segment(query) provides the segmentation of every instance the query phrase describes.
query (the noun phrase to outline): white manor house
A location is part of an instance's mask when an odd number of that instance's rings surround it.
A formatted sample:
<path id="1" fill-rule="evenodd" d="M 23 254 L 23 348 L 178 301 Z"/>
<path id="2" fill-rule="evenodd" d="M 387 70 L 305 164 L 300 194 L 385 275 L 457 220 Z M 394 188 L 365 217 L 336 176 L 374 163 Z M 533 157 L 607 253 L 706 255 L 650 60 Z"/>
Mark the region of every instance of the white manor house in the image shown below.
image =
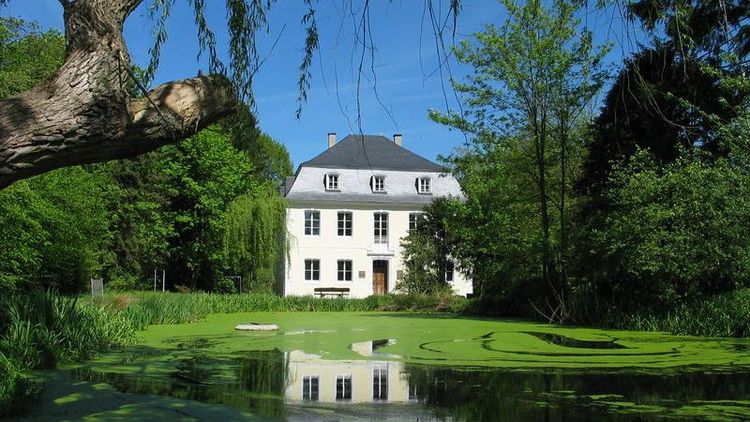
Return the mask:
<path id="1" fill-rule="evenodd" d="M 338 295 L 360 298 L 393 291 L 403 275 L 401 239 L 417 224 L 424 206 L 439 196 L 463 197 L 458 181 L 443 167 L 403 148 L 401 135 L 395 134 L 392 140 L 382 136 L 366 135 L 349 135 L 337 143 L 335 133 L 328 133 L 328 150 L 300 165 L 295 175 L 288 178 L 282 191 L 287 201 L 287 229 L 290 239 L 290 248 L 284 268 L 284 295 Z M 444 275 L 456 294 L 465 295 L 472 292 L 471 280 L 450 266 Z"/>

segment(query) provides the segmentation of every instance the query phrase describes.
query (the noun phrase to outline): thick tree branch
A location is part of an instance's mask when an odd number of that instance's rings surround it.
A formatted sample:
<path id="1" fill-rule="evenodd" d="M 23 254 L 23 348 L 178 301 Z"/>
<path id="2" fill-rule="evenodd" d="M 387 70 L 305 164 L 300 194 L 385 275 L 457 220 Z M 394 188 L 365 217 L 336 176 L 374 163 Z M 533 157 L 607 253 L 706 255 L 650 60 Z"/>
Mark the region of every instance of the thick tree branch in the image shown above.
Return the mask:
<path id="1" fill-rule="evenodd" d="M 56 96 L 45 102 L 31 103 L 38 93 L 32 90 L 29 94 L 0 101 L 0 188 L 4 188 L 15 181 L 62 167 L 131 157 L 186 138 L 235 110 L 234 94 L 229 82 L 221 76 L 200 76 L 195 78 L 163 84 L 150 92 L 148 98 L 126 99 L 126 107 L 116 106 L 123 100 L 116 95 L 80 100 L 69 97 L 65 99 Z"/>
<path id="2" fill-rule="evenodd" d="M 141 98 L 133 98 L 129 88 L 132 81 L 129 56 L 122 35 L 122 26 L 126 17 L 143 0 L 77 0 L 66 5 L 65 12 L 67 50 L 65 63 L 51 79 L 22 94 L 0 101 L 0 190 L 18 180 L 62 167 L 131 157 L 188 137 L 234 111 L 236 97 L 229 81 L 222 76 L 204 76 L 163 84 Z"/>

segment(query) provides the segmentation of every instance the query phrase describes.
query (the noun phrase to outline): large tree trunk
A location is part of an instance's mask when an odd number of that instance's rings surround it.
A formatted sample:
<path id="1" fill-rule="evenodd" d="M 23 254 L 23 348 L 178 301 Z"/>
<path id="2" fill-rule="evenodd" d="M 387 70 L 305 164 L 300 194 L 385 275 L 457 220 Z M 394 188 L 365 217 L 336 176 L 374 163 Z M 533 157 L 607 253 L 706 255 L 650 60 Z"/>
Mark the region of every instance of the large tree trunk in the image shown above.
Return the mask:
<path id="1" fill-rule="evenodd" d="M 66 166 L 98 162 L 137 155 L 185 138 L 232 112 L 235 107 L 235 99 L 230 83 L 222 76 L 202 76 L 163 84 L 139 99 L 131 95 L 133 81 L 130 60 L 122 34 L 123 22 L 142 0 L 77 0 L 71 3 L 64 0 L 67 49 L 65 62 L 50 80 L 24 93 L 0 101 L 0 190 L 18 180 Z"/>

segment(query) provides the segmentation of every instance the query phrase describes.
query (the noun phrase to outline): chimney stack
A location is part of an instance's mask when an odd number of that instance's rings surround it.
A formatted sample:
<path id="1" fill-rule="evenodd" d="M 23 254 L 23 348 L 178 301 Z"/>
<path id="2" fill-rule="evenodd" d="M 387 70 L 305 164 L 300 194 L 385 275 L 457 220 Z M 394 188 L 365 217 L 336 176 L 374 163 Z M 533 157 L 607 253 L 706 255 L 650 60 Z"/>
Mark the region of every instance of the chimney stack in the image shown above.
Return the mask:
<path id="1" fill-rule="evenodd" d="M 328 135 L 328 147 L 329 149 L 335 145 L 336 143 L 336 133 L 334 132 L 329 132 Z"/>
<path id="2" fill-rule="evenodd" d="M 400 134 L 394 134 L 393 136 L 393 140 L 396 145 L 401 146 L 402 146 L 402 135 Z"/>

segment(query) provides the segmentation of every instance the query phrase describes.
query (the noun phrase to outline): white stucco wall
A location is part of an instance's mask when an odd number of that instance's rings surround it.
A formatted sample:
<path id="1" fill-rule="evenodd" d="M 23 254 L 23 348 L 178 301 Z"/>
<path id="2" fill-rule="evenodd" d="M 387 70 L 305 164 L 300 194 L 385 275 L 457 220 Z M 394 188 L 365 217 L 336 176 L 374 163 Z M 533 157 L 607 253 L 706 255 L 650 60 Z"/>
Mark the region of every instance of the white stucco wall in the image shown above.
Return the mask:
<path id="1" fill-rule="evenodd" d="M 352 403 L 368 403 L 373 402 L 373 378 L 374 369 L 378 368 L 387 370 L 387 402 L 409 402 L 409 385 L 404 370 L 403 363 L 396 361 L 355 360 L 351 361 L 326 361 L 315 355 L 307 355 L 298 351 L 288 353 L 289 367 L 285 399 L 291 401 L 303 401 L 303 379 L 307 376 L 319 378 L 319 397 L 317 401 L 323 403 L 336 403 L 336 382 L 337 376 L 350 376 L 352 382 L 351 399 L 345 402 Z"/>
<path id="2" fill-rule="evenodd" d="M 407 235 L 410 212 L 419 211 L 421 207 L 384 207 L 377 204 L 332 204 L 319 203 L 306 206 L 294 206 L 287 209 L 287 227 L 291 238 L 289 260 L 285 268 L 285 295 L 312 295 L 315 287 L 349 287 L 350 296 L 360 298 L 373 294 L 373 260 L 388 260 L 388 290 L 393 291 L 398 280 L 397 276 L 403 268 L 400 240 Z M 373 229 L 375 212 L 388 212 L 388 243 L 380 244 L 374 243 Z M 304 235 L 304 218 L 305 210 L 318 210 L 320 214 L 320 236 Z M 339 211 L 351 211 L 353 219 L 353 229 L 352 236 L 338 236 L 337 221 Z M 305 281 L 305 259 L 320 259 L 320 281 Z M 472 292 L 471 282 L 456 270 L 452 284 L 456 294 L 465 295 Z M 337 264 L 338 260 L 352 260 L 353 281 L 337 281 Z"/>

